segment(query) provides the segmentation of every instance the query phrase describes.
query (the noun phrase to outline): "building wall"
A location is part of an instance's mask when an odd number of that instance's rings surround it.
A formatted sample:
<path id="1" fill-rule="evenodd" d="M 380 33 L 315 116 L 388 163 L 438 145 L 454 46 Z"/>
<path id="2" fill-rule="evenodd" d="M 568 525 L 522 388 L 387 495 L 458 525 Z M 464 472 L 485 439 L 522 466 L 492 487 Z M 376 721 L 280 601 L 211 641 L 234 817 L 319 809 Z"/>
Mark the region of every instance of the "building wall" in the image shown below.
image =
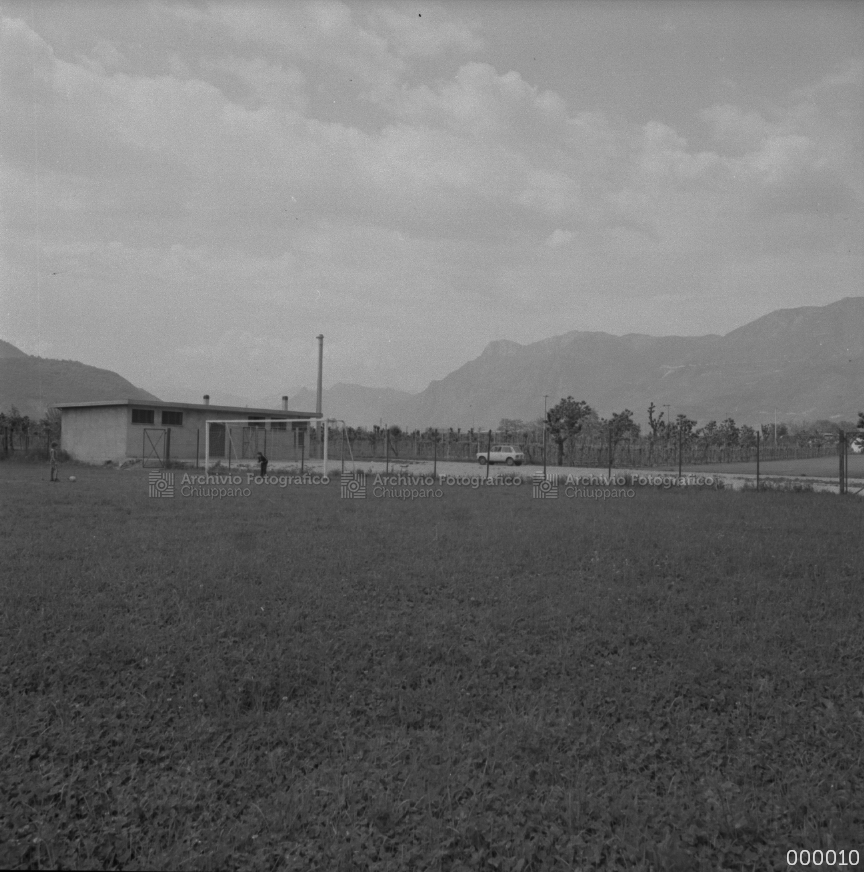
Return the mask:
<path id="1" fill-rule="evenodd" d="M 124 407 L 126 422 L 126 436 L 125 447 L 126 457 L 141 459 L 146 455 L 151 458 L 155 458 L 154 450 L 158 450 L 160 457 L 164 450 L 160 440 L 162 435 L 157 432 L 149 433 L 150 442 L 158 448 L 156 449 L 145 443 L 145 431 L 159 431 L 165 429 L 161 422 L 161 410 L 144 404 L 138 405 Z M 153 423 L 140 424 L 132 422 L 132 409 L 143 409 L 153 411 Z M 174 457 L 173 446 L 174 433 L 172 431 L 172 448 L 171 455 Z"/>
<path id="2" fill-rule="evenodd" d="M 161 420 L 162 409 L 155 408 L 154 424 L 143 425 L 131 423 L 132 406 L 126 410 L 128 418 L 128 435 L 126 445 L 127 456 L 141 458 L 144 441 L 144 430 L 148 428 L 159 428 L 170 427 L 170 456 L 172 460 L 195 460 L 197 447 L 197 457 L 203 462 L 205 455 L 206 420 L 231 420 L 242 421 L 248 419 L 249 414 L 242 410 L 234 413 L 217 410 L 182 409 L 183 417 L 183 425 L 162 425 Z M 217 458 L 211 445 L 211 457 Z M 150 408 L 143 404 L 135 408 Z M 265 426 L 269 429 L 270 424 L 268 420 Z M 236 450 L 240 451 L 240 446 L 236 446 Z"/>
<path id="3" fill-rule="evenodd" d="M 103 463 L 108 460 L 120 461 L 126 457 L 126 447 L 127 419 L 130 415 L 128 408 L 122 406 L 62 410 L 61 446 L 73 459 L 89 463 Z"/>
<path id="4" fill-rule="evenodd" d="M 210 411 L 181 409 L 183 416 L 183 425 L 162 425 L 162 409 L 155 408 L 154 423 L 145 425 L 131 423 L 132 415 L 132 406 L 127 411 L 129 423 L 129 429 L 126 450 L 129 457 L 141 457 L 144 443 L 144 430 L 150 428 L 171 428 L 170 445 L 171 460 L 194 460 L 196 456 L 196 443 L 199 458 L 203 460 L 205 451 L 205 429 L 207 420 L 217 419 L 244 420 L 249 416 L 244 413 L 234 414 L 216 410 Z M 143 404 L 134 408 L 150 408 Z"/>
<path id="5" fill-rule="evenodd" d="M 75 459 L 84 462 L 101 464 L 109 460 L 118 462 L 128 458 L 142 459 L 145 455 L 155 457 L 153 448 L 148 444 L 145 452 L 145 430 L 163 430 L 170 427 L 170 459 L 192 461 L 197 457 L 203 462 L 205 451 L 205 421 L 214 419 L 244 421 L 250 416 L 243 409 L 234 413 L 221 410 L 177 409 L 169 411 L 182 411 L 183 425 L 162 424 L 162 409 L 142 404 L 132 406 L 112 406 L 63 409 L 61 447 Z M 144 424 L 132 423 L 132 408 L 153 410 L 153 423 Z M 160 456 L 165 449 L 160 442 L 161 434 L 153 432 L 149 441 L 159 446 Z M 210 451 L 214 460 L 218 457 Z M 265 424 L 269 431 L 270 422 Z"/>

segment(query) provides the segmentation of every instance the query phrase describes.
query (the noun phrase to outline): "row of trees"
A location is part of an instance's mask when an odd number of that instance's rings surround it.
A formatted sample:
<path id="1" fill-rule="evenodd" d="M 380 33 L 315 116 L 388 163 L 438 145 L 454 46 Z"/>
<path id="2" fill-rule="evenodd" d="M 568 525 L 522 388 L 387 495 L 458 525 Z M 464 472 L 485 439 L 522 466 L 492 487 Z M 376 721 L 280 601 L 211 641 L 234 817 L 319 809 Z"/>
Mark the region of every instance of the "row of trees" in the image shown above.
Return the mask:
<path id="1" fill-rule="evenodd" d="M 854 429 L 855 423 L 825 420 L 789 425 L 760 424 L 759 430 L 749 425 L 739 425 L 730 417 L 720 422 L 710 421 L 702 427 L 682 413 L 669 421 L 653 402 L 648 407 L 648 429 L 643 433 L 641 426 L 633 420 L 633 411 L 625 409 L 606 418 L 600 417 L 588 403 L 567 396 L 547 411 L 546 417 L 529 422 L 517 419 L 502 419 L 493 436 L 494 442 L 512 442 L 521 446 L 529 456 L 543 451 L 544 435 L 557 456 L 557 462 L 563 466 L 565 455 L 572 455 L 577 441 L 583 448 L 589 443 L 603 446 L 606 451 L 616 452 L 622 443 L 644 455 L 671 453 L 680 445 L 691 455 L 699 451 L 706 455 L 720 451 L 737 454 L 755 448 L 758 435 L 766 448 L 818 450 L 836 444 L 838 431 Z M 348 435 L 353 443 L 365 444 L 374 456 L 387 450 L 395 457 L 438 444 L 447 455 L 469 457 L 485 443 L 489 431 L 455 428 L 405 431 L 396 425 L 387 427 L 349 428 Z M 864 413 L 857 424 L 864 428 Z"/>
<path id="2" fill-rule="evenodd" d="M 713 419 L 699 429 L 696 421 L 683 414 L 677 415 L 674 421 L 666 421 L 663 411 L 658 413 L 653 401 L 648 408 L 649 432 L 643 438 L 640 425 L 633 421 L 633 412 L 627 408 L 607 418 L 600 418 L 588 404 L 569 396 L 548 410 L 545 423 L 548 434 L 557 446 L 559 464 L 563 463 L 565 445 L 571 445 L 578 436 L 608 439 L 613 451 L 622 440 L 632 441 L 646 439 L 651 443 L 678 443 L 691 447 L 695 444 L 702 448 L 754 448 L 760 435 L 763 443 L 776 444 L 780 447 L 813 448 L 836 444 L 838 431 L 864 427 L 864 412 L 860 412 L 857 423 L 823 420 L 795 425 L 760 424 L 760 432 L 748 425 L 739 426 L 731 416 L 720 423 Z M 517 422 L 505 419 L 501 423 L 501 427 L 512 428 Z"/>
<path id="3" fill-rule="evenodd" d="M 31 419 L 28 415 L 22 415 L 16 407 L 12 406 L 7 412 L 0 412 L 0 458 L 12 455 L 17 451 L 27 453 L 34 450 L 47 452 L 51 441 L 60 441 L 60 411 L 51 408 L 40 420 Z"/>
<path id="4" fill-rule="evenodd" d="M 648 408 L 648 431 L 643 435 L 641 426 L 633 420 L 633 413 L 629 408 L 602 419 L 588 403 L 567 396 L 547 411 L 546 417 L 529 422 L 517 419 L 502 419 L 494 435 L 495 442 L 513 442 L 529 450 L 542 444 L 545 435 L 556 449 L 558 464 L 563 464 L 565 453 L 571 452 L 577 439 L 609 444 L 614 452 L 621 443 L 647 442 L 649 447 L 683 444 L 689 448 L 748 449 L 756 446 L 757 430 L 747 425 L 739 425 L 730 417 L 721 422 L 711 421 L 699 429 L 695 421 L 682 414 L 668 422 L 652 401 Z M 457 454 L 460 446 L 466 449 L 460 453 L 468 456 L 488 438 L 488 431 L 456 428 L 405 431 L 397 425 L 382 427 L 376 425 L 371 428 L 347 428 L 347 434 L 352 443 L 365 443 L 374 455 L 390 450 L 396 457 L 420 446 L 438 444 L 448 454 Z M 51 409 L 39 420 L 31 419 L 12 406 L 8 412 L 0 412 L 0 458 L 17 451 L 46 451 L 51 441 L 59 441 L 61 420 L 59 410 Z M 864 412 L 860 412 L 857 423 L 825 420 L 789 425 L 769 423 L 759 425 L 763 444 L 789 448 L 815 448 L 835 444 L 839 430 L 864 429 Z M 314 441 L 317 431 L 313 426 L 309 435 Z"/>

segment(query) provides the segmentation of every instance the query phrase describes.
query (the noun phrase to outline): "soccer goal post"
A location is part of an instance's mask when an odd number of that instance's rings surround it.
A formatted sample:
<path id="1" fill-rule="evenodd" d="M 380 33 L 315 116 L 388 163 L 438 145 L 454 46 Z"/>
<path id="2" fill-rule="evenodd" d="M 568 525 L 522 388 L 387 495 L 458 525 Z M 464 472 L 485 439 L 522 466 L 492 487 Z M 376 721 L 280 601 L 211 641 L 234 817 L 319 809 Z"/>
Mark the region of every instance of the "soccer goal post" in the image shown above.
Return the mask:
<path id="1" fill-rule="evenodd" d="M 310 429 L 315 425 L 317 419 L 301 418 L 256 418 L 252 419 L 213 419 L 205 421 L 204 458 L 204 472 L 208 472 L 212 463 L 224 460 L 230 462 L 255 461 L 259 451 L 271 461 L 293 461 L 301 456 L 307 442 Z"/>
<path id="2" fill-rule="evenodd" d="M 205 421 L 204 472 L 208 472 L 212 463 L 227 458 L 228 462 L 254 461 L 259 451 L 272 462 L 294 462 L 299 460 L 308 446 L 309 433 L 319 422 L 323 424 L 323 455 L 322 472 L 325 476 L 328 471 L 329 430 L 332 425 L 341 429 L 344 441 L 347 429 L 344 421 L 333 419 L 287 418 L 257 419 L 214 419 Z"/>
<path id="3" fill-rule="evenodd" d="M 324 477 L 328 475 L 328 435 L 331 426 L 335 426 L 341 429 L 341 441 L 343 457 L 341 464 L 342 470 L 344 473 L 344 444 L 346 439 L 348 439 L 349 451 L 351 454 L 352 466 L 354 465 L 353 456 L 350 445 L 350 440 L 347 436 L 347 427 L 344 420 L 338 419 L 329 418 L 325 419 L 320 419 L 323 424 L 323 464 L 322 469 Z"/>

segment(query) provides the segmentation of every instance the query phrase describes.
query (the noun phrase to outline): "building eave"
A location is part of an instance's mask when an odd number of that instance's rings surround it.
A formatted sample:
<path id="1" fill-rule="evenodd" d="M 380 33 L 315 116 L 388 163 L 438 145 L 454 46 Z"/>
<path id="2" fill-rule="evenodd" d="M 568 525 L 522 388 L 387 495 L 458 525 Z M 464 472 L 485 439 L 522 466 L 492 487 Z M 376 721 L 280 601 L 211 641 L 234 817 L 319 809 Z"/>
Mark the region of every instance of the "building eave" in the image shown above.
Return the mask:
<path id="1" fill-rule="evenodd" d="M 130 399 L 56 403 L 51 406 L 60 410 L 69 409 L 81 409 L 107 407 L 126 407 L 133 406 L 137 408 L 169 409 L 195 411 L 208 411 L 221 413 L 240 414 L 247 416 L 254 415 L 262 415 L 269 419 L 282 419 L 299 418 L 316 419 L 324 417 L 315 412 L 251 407 L 240 407 L 209 404 L 200 404 Z"/>

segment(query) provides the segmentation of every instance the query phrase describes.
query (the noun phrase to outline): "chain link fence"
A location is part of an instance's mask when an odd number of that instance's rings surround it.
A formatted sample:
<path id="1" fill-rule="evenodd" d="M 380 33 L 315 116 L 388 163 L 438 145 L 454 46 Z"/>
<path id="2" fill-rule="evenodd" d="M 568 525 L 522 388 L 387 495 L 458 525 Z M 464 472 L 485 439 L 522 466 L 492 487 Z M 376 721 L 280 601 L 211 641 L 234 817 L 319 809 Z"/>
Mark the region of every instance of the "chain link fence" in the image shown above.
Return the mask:
<path id="1" fill-rule="evenodd" d="M 352 456 L 358 460 L 382 460 L 386 457 L 397 460 L 452 461 L 475 462 L 478 451 L 485 451 L 490 440 L 489 433 L 457 436 L 440 430 L 436 437 L 431 433 L 387 435 L 383 432 L 373 436 L 367 433 L 348 435 Z M 608 439 L 593 436 L 565 441 L 560 456 L 560 466 L 609 467 L 611 449 L 613 466 L 641 468 L 675 465 L 679 462 L 679 446 L 676 440 L 624 439 L 611 445 Z M 756 446 L 722 446 L 706 444 L 698 440 L 684 441 L 680 448 L 680 462 L 685 465 L 751 462 L 756 460 Z M 813 446 L 781 445 L 774 447 L 763 442 L 759 450 L 761 461 L 806 459 L 838 455 L 837 443 L 831 442 Z M 492 431 L 490 443 L 512 445 L 523 452 L 526 464 L 542 464 L 544 451 L 542 433 L 517 434 Z M 559 448 L 553 440 L 548 439 L 545 448 L 547 465 L 559 465 Z M 339 456 L 341 433 L 335 429 L 330 429 L 330 457 Z M 321 450 L 320 441 L 313 431 L 310 435 L 310 456 L 319 457 Z M 350 451 L 344 447 L 346 457 Z"/>

